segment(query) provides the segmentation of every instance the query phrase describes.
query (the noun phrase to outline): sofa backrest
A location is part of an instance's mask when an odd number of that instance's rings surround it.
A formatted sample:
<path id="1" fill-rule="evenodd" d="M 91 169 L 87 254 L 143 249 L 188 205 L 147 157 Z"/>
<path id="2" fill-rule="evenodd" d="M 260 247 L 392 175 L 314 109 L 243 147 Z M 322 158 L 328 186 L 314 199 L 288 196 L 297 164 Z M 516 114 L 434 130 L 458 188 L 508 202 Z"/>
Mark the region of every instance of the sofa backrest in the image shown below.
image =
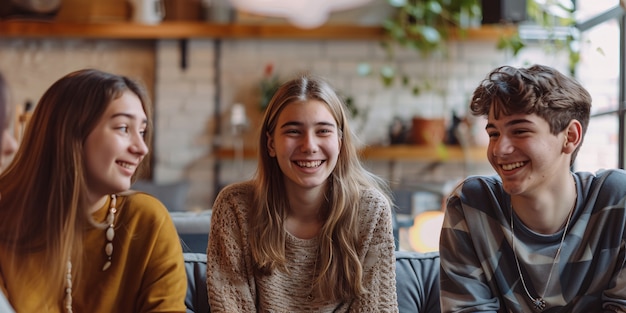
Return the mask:
<path id="1" fill-rule="evenodd" d="M 439 275 L 440 268 L 439 253 L 435 252 L 425 253 L 396 251 L 396 289 L 398 301 L 399 312 L 441 313 L 440 304 Z"/>
<path id="2" fill-rule="evenodd" d="M 185 302 L 187 309 L 187 313 L 197 313 L 204 312 L 206 313 L 210 312 L 208 302 L 208 295 L 206 283 L 206 279 L 207 259 L 206 254 L 200 253 L 184 253 L 185 267 L 187 275 L 188 285 Z"/>
<path id="3" fill-rule="evenodd" d="M 439 294 L 439 256 L 438 252 L 425 253 L 396 251 L 396 281 L 399 309 L 399 313 L 416 313 L 440 313 Z M 188 313 L 205 313 L 210 312 L 206 283 L 206 254 L 200 253 L 184 253 L 188 284 L 186 303 Z"/>

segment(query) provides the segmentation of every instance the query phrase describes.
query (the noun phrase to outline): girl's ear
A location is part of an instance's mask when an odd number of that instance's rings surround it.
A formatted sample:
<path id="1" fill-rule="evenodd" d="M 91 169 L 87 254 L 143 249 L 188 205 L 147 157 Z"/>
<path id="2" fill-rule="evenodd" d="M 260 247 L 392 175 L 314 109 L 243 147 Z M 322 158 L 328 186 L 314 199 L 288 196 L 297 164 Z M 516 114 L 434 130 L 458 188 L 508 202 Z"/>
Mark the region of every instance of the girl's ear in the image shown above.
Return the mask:
<path id="1" fill-rule="evenodd" d="M 274 146 L 274 142 L 273 138 L 270 134 L 269 132 L 266 132 L 267 143 L 267 147 L 270 157 L 275 157 L 276 155 L 275 149 Z"/>
<path id="2" fill-rule="evenodd" d="M 569 124 L 565 130 L 565 141 L 563 147 L 563 152 L 568 153 L 573 153 L 580 144 L 582 140 L 582 127 L 581 123 L 577 120 L 573 119 Z"/>

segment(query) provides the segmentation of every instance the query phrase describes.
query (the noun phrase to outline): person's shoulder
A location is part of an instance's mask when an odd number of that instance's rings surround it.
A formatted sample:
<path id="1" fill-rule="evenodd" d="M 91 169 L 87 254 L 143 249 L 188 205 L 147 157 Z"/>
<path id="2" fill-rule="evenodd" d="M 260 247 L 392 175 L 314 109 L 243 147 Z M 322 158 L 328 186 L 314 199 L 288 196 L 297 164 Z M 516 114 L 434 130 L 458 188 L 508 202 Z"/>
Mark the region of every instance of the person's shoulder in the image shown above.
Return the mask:
<path id="1" fill-rule="evenodd" d="M 164 207 L 163 203 L 157 198 L 151 194 L 140 191 L 130 190 L 125 192 L 118 194 L 118 202 L 122 201 L 127 202 L 131 205 L 134 206 L 160 207 Z"/>
<path id="2" fill-rule="evenodd" d="M 626 171 L 622 169 L 601 169 L 593 173 L 581 172 L 577 173 L 582 176 L 587 175 L 591 176 L 592 175 L 598 178 L 607 179 L 611 179 L 626 180 Z"/>
<path id="3" fill-rule="evenodd" d="M 255 185 L 253 181 L 244 181 L 230 184 L 225 186 L 218 192 L 217 199 L 226 199 L 234 197 L 249 196 L 254 193 Z"/>
<path id="4" fill-rule="evenodd" d="M 361 201 L 370 202 L 374 202 L 378 203 L 379 202 L 388 203 L 388 199 L 382 191 L 376 188 L 372 187 L 364 188 L 361 194 Z"/>
<path id="5" fill-rule="evenodd" d="M 501 178 L 496 174 L 492 174 L 494 175 L 471 175 L 465 178 L 463 181 L 464 184 L 471 183 L 478 183 L 497 184 L 501 184 Z"/>
<path id="6" fill-rule="evenodd" d="M 585 189 L 594 190 L 599 190 L 626 196 L 626 190 L 623 185 L 626 185 L 626 171 L 621 169 L 602 169 L 595 172 L 576 172 L 575 174 L 582 183 Z"/>
<path id="7" fill-rule="evenodd" d="M 497 175 L 473 175 L 467 177 L 457 185 L 448 198 L 449 203 L 461 202 L 471 207 L 486 210 L 491 207 L 484 204 L 490 198 L 499 202 L 503 201 L 508 197 L 503 187 L 501 178 Z"/>
<path id="8" fill-rule="evenodd" d="M 473 175 L 466 178 L 461 182 L 457 185 L 457 189 L 464 192 L 468 192 L 484 190 L 502 189 L 502 181 L 498 175 Z"/>
<path id="9" fill-rule="evenodd" d="M 161 220 L 169 214 L 169 212 L 163 203 L 159 199 L 152 195 L 144 192 L 131 190 L 120 193 L 117 198 L 118 208 L 122 210 L 122 214 L 128 218 L 134 219 L 151 220 Z"/>

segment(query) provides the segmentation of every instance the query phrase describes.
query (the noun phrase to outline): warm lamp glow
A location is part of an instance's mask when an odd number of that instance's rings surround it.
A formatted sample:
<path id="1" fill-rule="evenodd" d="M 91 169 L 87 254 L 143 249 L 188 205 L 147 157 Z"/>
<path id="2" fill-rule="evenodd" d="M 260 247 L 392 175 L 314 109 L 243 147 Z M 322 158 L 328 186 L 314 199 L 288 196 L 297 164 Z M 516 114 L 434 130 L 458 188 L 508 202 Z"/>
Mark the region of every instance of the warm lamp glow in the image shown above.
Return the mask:
<path id="1" fill-rule="evenodd" d="M 240 10 L 251 13 L 274 17 L 280 17 L 287 18 L 293 24 L 302 28 L 313 28 L 321 26 L 328 18 L 329 14 L 333 11 L 345 10 L 361 6 L 372 0 L 231 0 L 234 7 Z"/>
<path id="2" fill-rule="evenodd" d="M 439 247 L 439 243 L 440 233 L 443 222 L 444 213 L 441 211 L 427 211 L 420 214 L 415 217 L 413 226 L 409 228 L 409 242 L 413 250 L 420 252 L 427 252 L 438 251 Z"/>

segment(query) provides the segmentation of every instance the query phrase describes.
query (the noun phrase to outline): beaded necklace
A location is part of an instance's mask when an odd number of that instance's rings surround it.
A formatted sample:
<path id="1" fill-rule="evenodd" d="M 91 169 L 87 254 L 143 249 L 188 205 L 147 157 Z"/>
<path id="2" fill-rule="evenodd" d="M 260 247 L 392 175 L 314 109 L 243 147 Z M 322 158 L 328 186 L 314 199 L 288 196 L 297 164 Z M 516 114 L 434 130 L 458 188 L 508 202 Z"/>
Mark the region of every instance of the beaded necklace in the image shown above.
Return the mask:
<path id="1" fill-rule="evenodd" d="M 106 271 L 111 265 L 112 256 L 113 250 L 113 241 L 115 234 L 114 226 L 116 210 L 116 195 L 112 194 L 108 214 L 105 221 L 107 226 L 105 233 L 107 243 L 105 245 L 105 253 L 107 258 L 103 266 L 102 271 Z M 67 313 L 73 313 L 72 304 L 72 264 L 70 259 L 67 264 L 67 268 L 65 286 L 65 306 Z"/>

